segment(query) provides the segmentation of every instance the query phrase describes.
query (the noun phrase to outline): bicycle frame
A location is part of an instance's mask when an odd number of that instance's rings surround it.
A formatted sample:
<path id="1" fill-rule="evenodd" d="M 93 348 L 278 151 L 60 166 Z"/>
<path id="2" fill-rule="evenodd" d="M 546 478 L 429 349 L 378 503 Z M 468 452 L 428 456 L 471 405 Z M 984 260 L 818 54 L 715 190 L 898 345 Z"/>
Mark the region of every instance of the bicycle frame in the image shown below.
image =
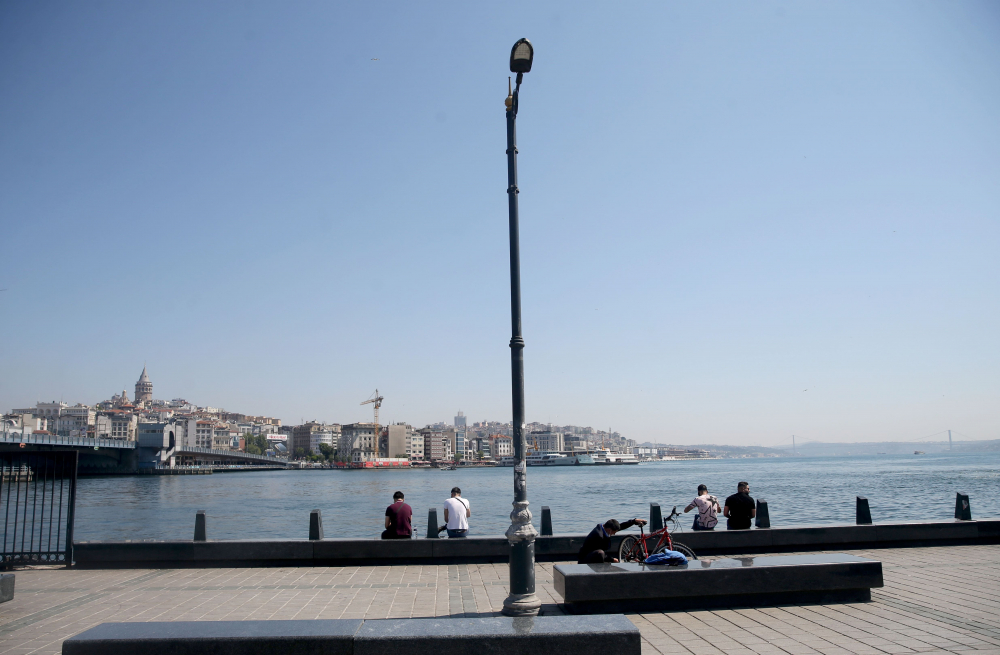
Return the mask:
<path id="1" fill-rule="evenodd" d="M 669 526 L 665 525 L 662 529 L 646 534 L 644 532 L 643 526 L 640 526 L 640 534 L 631 552 L 631 554 L 641 548 L 642 557 L 640 561 L 644 561 L 650 556 L 650 551 L 647 547 L 647 541 L 651 541 L 654 537 L 658 536 L 659 538 L 651 552 L 657 552 L 665 543 L 668 550 L 673 550 L 673 543 L 669 531 Z"/>

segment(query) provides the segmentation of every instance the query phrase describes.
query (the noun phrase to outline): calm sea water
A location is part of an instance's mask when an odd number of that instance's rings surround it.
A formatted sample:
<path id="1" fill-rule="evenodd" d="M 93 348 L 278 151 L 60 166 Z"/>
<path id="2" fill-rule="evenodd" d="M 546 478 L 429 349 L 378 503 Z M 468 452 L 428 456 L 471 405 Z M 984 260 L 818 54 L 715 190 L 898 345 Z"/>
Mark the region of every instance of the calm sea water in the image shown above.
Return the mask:
<path id="1" fill-rule="evenodd" d="M 584 532 L 608 518 L 648 517 L 649 502 L 659 502 L 666 513 L 674 504 L 681 510 L 695 495 L 700 482 L 721 499 L 734 492 L 737 481 L 749 480 L 752 496 L 768 500 L 773 527 L 854 523 L 855 495 L 868 496 L 875 522 L 952 519 L 956 491 L 970 494 L 974 518 L 1000 517 L 1000 453 L 985 454 L 753 459 L 657 462 L 637 466 L 528 468 L 529 498 L 538 528 L 542 504 L 551 507 L 555 532 Z M 378 537 L 393 491 L 402 490 L 412 507 L 420 535 L 425 533 L 428 507 L 440 507 L 454 485 L 461 487 L 472 508 L 471 535 L 501 535 L 508 525 L 513 491 L 512 468 L 449 471 L 431 470 L 371 471 L 304 470 L 219 474 L 207 476 L 135 476 L 80 479 L 76 525 L 76 540 L 191 539 L 196 509 L 207 509 L 209 539 L 307 538 L 309 510 L 322 509 L 325 537 Z M 685 517 L 684 529 L 690 529 L 691 513 Z"/>

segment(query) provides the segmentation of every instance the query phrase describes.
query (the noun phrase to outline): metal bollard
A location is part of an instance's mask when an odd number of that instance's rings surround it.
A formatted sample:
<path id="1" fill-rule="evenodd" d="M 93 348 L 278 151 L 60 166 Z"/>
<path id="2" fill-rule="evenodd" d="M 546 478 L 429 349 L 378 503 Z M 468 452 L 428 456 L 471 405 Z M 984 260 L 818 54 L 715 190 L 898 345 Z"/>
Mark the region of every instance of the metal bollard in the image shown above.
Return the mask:
<path id="1" fill-rule="evenodd" d="M 321 512 L 319 509 L 315 509 L 310 512 L 309 529 L 309 540 L 324 540 L 323 530 Z"/>
<path id="2" fill-rule="evenodd" d="M 207 541 L 206 520 L 206 510 L 198 510 L 196 514 L 196 518 L 193 541 Z"/>
<path id="3" fill-rule="evenodd" d="M 769 518 L 768 505 L 766 500 L 762 499 L 758 499 L 756 502 L 756 513 L 755 526 L 758 528 L 770 528 L 771 526 Z"/>
<path id="4" fill-rule="evenodd" d="M 439 529 L 437 517 L 437 508 L 431 508 L 428 512 L 428 526 L 426 538 L 431 539 L 437 539 Z"/>
<path id="5" fill-rule="evenodd" d="M 652 532 L 663 529 L 663 522 L 661 508 L 658 503 L 650 503 L 649 531 Z"/>
<path id="6" fill-rule="evenodd" d="M 972 520 L 971 513 L 971 507 L 969 497 L 967 494 L 957 493 L 956 498 L 955 519 L 960 520 Z"/>
<path id="7" fill-rule="evenodd" d="M 872 524 L 872 520 L 870 510 L 868 499 L 862 496 L 856 496 L 856 525 L 865 525 Z"/>
<path id="8" fill-rule="evenodd" d="M 552 527 L 551 512 L 549 506 L 542 506 L 541 527 L 541 536 L 551 536 L 553 533 Z"/>

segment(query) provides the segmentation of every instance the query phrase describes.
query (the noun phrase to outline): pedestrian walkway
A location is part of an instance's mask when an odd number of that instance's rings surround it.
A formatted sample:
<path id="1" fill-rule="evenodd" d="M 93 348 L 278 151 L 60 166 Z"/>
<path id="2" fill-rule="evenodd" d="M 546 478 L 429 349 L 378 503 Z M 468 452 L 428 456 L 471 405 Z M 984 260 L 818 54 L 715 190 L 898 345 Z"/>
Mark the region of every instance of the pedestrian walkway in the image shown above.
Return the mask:
<path id="1" fill-rule="evenodd" d="M 0 605 L 0 654 L 60 653 L 62 640 L 100 623 L 111 621 L 145 621 L 496 616 L 507 593 L 507 564 L 362 567 L 77 571 L 54 568 L 17 570 L 15 600 Z M 744 655 L 864 655 L 918 653 L 963 653 L 967 655 L 1000 655 L 1000 545 L 848 551 L 883 561 L 885 588 L 874 589 L 871 603 L 749 609 L 629 614 L 643 636 L 643 654 Z M 543 603 L 543 614 L 561 613 L 552 584 L 552 563 L 540 563 L 536 569 L 538 593 Z"/>

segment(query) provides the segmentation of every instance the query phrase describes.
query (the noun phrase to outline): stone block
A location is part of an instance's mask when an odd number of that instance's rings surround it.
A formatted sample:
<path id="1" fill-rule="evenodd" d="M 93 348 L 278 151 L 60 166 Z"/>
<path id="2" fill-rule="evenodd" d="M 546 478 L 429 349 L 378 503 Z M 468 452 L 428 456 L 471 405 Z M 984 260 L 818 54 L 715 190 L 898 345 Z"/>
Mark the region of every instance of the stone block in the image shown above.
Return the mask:
<path id="1" fill-rule="evenodd" d="M 206 510 L 197 510 L 196 517 L 193 540 L 196 541 L 207 541 L 206 515 Z"/>
<path id="2" fill-rule="evenodd" d="M 313 559 L 312 543 L 307 540 L 231 540 L 204 542 L 197 542 L 193 544 L 191 559 L 195 562 L 214 563 L 236 563 L 241 562 L 271 564 L 279 565 L 283 563 L 306 563 Z"/>
<path id="3" fill-rule="evenodd" d="M 942 523 L 938 522 L 885 524 L 876 524 L 877 539 L 880 544 L 908 542 L 913 545 L 954 541 L 974 540 L 978 538 L 979 532 L 975 522 L 956 522 Z"/>
<path id="4" fill-rule="evenodd" d="M 163 562 L 172 563 L 191 562 L 194 558 L 194 541 L 144 541 L 122 542 L 74 542 L 74 566 L 82 568 L 121 567 L 141 567 Z"/>
<path id="5" fill-rule="evenodd" d="M 223 621 L 148 622 L 104 623 L 64 641 L 62 649 L 63 655 L 132 655 L 137 652 L 146 655 L 267 655 L 288 653 L 316 655 L 352 655 L 354 635 L 362 625 L 362 620 L 329 619 L 325 620 Z"/>
<path id="6" fill-rule="evenodd" d="M 978 537 L 981 539 L 994 539 L 1000 536 L 1000 520 L 976 520 Z"/>
<path id="7" fill-rule="evenodd" d="M 15 574 L 11 573 L 0 574 L 0 603 L 6 602 L 14 599 Z"/>
<path id="8" fill-rule="evenodd" d="M 309 531 L 309 540 L 322 540 L 324 537 L 323 531 L 321 510 L 315 509 L 310 512 Z"/>
<path id="9" fill-rule="evenodd" d="M 768 505 L 766 500 L 762 499 L 757 499 L 756 504 L 756 510 L 755 527 L 760 528 L 770 528 L 771 526 L 769 518 Z"/>
<path id="10" fill-rule="evenodd" d="M 350 539 L 326 539 L 322 541 L 312 542 L 314 563 L 330 564 L 369 561 L 376 563 L 428 561 L 433 557 L 432 546 L 435 542 L 423 539 L 402 539 L 390 540 L 370 539 L 366 540 Z"/>
<path id="11" fill-rule="evenodd" d="M 638 630 L 623 614 L 580 617 L 574 616 L 448 618 L 367 620 L 355 636 L 354 655 L 464 655 L 471 653 L 519 655 L 640 655 L 640 635 Z"/>
<path id="12" fill-rule="evenodd" d="M 541 535 L 546 536 L 550 536 L 553 534 L 551 513 L 551 509 L 547 506 L 542 506 L 541 511 L 542 511 L 541 520 Z"/>
<path id="13" fill-rule="evenodd" d="M 856 524 L 861 525 L 865 525 L 872 524 L 871 514 L 868 499 L 862 496 L 856 496 Z"/>
<path id="14" fill-rule="evenodd" d="M 682 543 L 697 552 L 708 551 L 719 553 L 732 552 L 750 552 L 767 549 L 771 546 L 772 542 L 771 530 L 724 530 L 721 523 L 714 531 L 706 531 L 675 533 L 672 536 L 674 540 Z"/>
<path id="15" fill-rule="evenodd" d="M 660 505 L 657 503 L 650 503 L 649 529 L 651 533 L 663 529 L 663 519 Z"/>
<path id="16" fill-rule="evenodd" d="M 430 508 L 428 511 L 428 525 L 426 538 L 431 539 L 437 539 L 438 537 L 439 527 L 437 513 L 437 508 Z"/>
<path id="17" fill-rule="evenodd" d="M 957 493 L 956 498 L 955 519 L 959 520 L 970 521 L 972 520 L 969 496 L 967 494 Z"/>
<path id="18" fill-rule="evenodd" d="M 794 528 L 783 528 L 771 529 L 771 542 L 774 547 L 791 546 L 820 546 L 850 544 L 870 544 L 874 545 L 877 540 L 877 534 L 874 525 L 825 526 Z"/>
<path id="19" fill-rule="evenodd" d="M 711 561 L 693 560 L 682 566 L 652 566 L 636 563 L 574 565 L 559 564 L 554 567 L 553 581 L 556 592 L 569 604 L 583 608 L 606 608 L 612 603 L 626 609 L 665 607 L 675 609 L 728 606 L 749 606 L 795 602 L 839 602 L 870 599 L 870 588 L 883 586 L 881 562 L 839 553 L 826 554 L 731 558 Z"/>
<path id="20" fill-rule="evenodd" d="M 489 560 L 503 560 L 509 556 L 510 548 L 508 540 L 503 537 L 468 537 L 457 539 L 439 539 L 431 544 L 433 557 L 446 559 L 455 558 Z"/>

